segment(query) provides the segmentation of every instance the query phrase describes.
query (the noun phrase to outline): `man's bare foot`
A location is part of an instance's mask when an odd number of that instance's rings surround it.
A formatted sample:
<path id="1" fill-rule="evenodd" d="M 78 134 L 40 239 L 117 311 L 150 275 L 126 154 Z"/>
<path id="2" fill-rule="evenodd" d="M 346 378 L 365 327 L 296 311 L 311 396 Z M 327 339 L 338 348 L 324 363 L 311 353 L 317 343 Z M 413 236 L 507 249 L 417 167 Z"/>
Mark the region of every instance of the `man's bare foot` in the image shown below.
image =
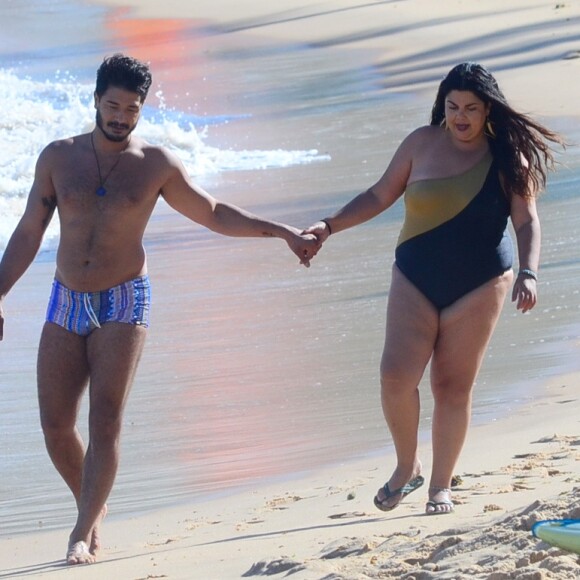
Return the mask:
<path id="1" fill-rule="evenodd" d="M 101 509 L 101 514 L 94 527 L 91 534 L 91 539 L 90 546 L 89 550 L 92 555 L 96 555 L 99 550 L 100 550 L 101 546 L 99 531 L 100 525 L 107 513 L 107 507 L 106 505 Z"/>
<path id="2" fill-rule="evenodd" d="M 84 541 L 80 541 L 69 544 L 66 557 L 67 563 L 69 565 L 74 565 L 94 563 L 96 561 L 96 557 L 90 553 L 89 548 Z"/>

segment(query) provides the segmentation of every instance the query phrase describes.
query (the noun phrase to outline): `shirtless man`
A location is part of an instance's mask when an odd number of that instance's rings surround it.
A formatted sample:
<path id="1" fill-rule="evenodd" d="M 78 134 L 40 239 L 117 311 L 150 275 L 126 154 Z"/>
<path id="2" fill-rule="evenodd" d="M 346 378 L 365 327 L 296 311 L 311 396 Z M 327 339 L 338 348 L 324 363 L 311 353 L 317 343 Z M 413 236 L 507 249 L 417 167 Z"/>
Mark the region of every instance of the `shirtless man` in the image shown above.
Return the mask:
<path id="1" fill-rule="evenodd" d="M 152 79 L 147 65 L 121 54 L 105 59 L 98 71 L 94 99 L 97 125 L 92 132 L 53 142 L 40 153 L 26 209 L 9 242 L 0 265 L 0 341 L 3 333 L 2 300 L 33 261 L 56 208 L 60 219 L 60 240 L 56 260 L 56 272 L 38 353 L 38 391 L 41 423 L 49 456 L 75 497 L 79 516 L 70 536 L 66 557 L 68 564 L 94 563 L 100 545 L 98 527 L 106 512 L 106 502 L 113 485 L 119 461 L 119 444 L 123 411 L 145 340 L 149 311 L 149 283 L 142 237 L 159 195 L 179 213 L 216 232 L 229 236 L 282 238 L 306 267 L 319 248 L 316 238 L 289 226 L 259 218 L 239 208 L 217 200 L 192 183 L 179 159 L 172 153 L 133 136 Z M 90 383 L 89 442 L 86 450 L 76 426 L 81 397 Z"/>

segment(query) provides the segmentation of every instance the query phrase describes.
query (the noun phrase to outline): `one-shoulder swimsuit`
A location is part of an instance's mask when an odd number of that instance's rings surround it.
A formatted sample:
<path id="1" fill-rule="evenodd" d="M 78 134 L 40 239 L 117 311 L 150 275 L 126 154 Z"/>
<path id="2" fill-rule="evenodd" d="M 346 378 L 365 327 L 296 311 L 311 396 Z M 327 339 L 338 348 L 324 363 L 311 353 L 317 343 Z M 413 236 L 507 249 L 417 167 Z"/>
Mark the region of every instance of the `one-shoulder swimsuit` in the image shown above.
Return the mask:
<path id="1" fill-rule="evenodd" d="M 513 264 L 513 246 L 507 227 L 508 218 L 510 214 L 510 203 L 500 183 L 498 170 L 489 151 L 475 166 L 463 173 L 446 178 L 428 179 L 414 182 L 408 186 L 405 192 L 405 221 L 397 243 L 395 262 L 400 271 L 417 287 L 438 310 L 445 308 L 476 288 L 510 269 Z"/>

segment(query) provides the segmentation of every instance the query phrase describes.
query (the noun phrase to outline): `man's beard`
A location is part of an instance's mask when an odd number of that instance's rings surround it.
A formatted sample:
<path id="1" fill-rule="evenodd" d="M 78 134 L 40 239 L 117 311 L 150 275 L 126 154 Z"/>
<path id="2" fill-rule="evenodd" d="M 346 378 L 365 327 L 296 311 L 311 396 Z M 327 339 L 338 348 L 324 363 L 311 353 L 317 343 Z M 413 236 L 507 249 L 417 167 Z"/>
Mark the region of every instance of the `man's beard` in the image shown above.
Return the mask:
<path id="1" fill-rule="evenodd" d="M 99 111 L 97 109 L 96 116 L 96 124 L 99 128 L 105 137 L 107 139 L 112 142 L 122 142 L 128 138 L 135 128 L 136 124 L 132 126 L 125 124 L 113 123 L 109 123 L 109 126 L 112 126 L 126 130 L 128 132 L 122 136 L 108 133 L 104 125 L 102 117 Z"/>

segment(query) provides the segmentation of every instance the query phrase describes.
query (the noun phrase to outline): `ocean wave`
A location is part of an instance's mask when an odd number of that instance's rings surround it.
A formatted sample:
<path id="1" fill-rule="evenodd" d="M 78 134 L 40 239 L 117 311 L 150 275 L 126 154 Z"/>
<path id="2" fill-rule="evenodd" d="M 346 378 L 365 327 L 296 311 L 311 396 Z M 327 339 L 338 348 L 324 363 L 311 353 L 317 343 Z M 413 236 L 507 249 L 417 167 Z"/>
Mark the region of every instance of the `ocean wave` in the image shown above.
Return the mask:
<path id="1" fill-rule="evenodd" d="M 33 179 L 36 160 L 41 150 L 51 141 L 92 130 L 94 123 L 93 95 L 94 85 L 80 83 L 66 74 L 58 73 L 52 79 L 41 81 L 20 77 L 15 70 L 0 69 L 0 106 L 3 113 L 0 124 L 0 254 L 5 248 L 8 240 L 22 215 Z M 163 107 L 163 94 L 157 93 L 161 107 L 145 106 L 136 133 L 148 141 L 169 148 L 180 157 L 189 173 L 198 181 L 221 172 L 270 169 L 327 160 L 329 156 L 320 154 L 317 150 L 224 150 L 205 144 L 208 127 L 221 123 L 235 122 L 239 117 L 223 115 L 209 118 L 197 117 Z M 58 220 L 54 219 L 46 233 L 42 249 L 54 248 L 58 236 Z"/>

